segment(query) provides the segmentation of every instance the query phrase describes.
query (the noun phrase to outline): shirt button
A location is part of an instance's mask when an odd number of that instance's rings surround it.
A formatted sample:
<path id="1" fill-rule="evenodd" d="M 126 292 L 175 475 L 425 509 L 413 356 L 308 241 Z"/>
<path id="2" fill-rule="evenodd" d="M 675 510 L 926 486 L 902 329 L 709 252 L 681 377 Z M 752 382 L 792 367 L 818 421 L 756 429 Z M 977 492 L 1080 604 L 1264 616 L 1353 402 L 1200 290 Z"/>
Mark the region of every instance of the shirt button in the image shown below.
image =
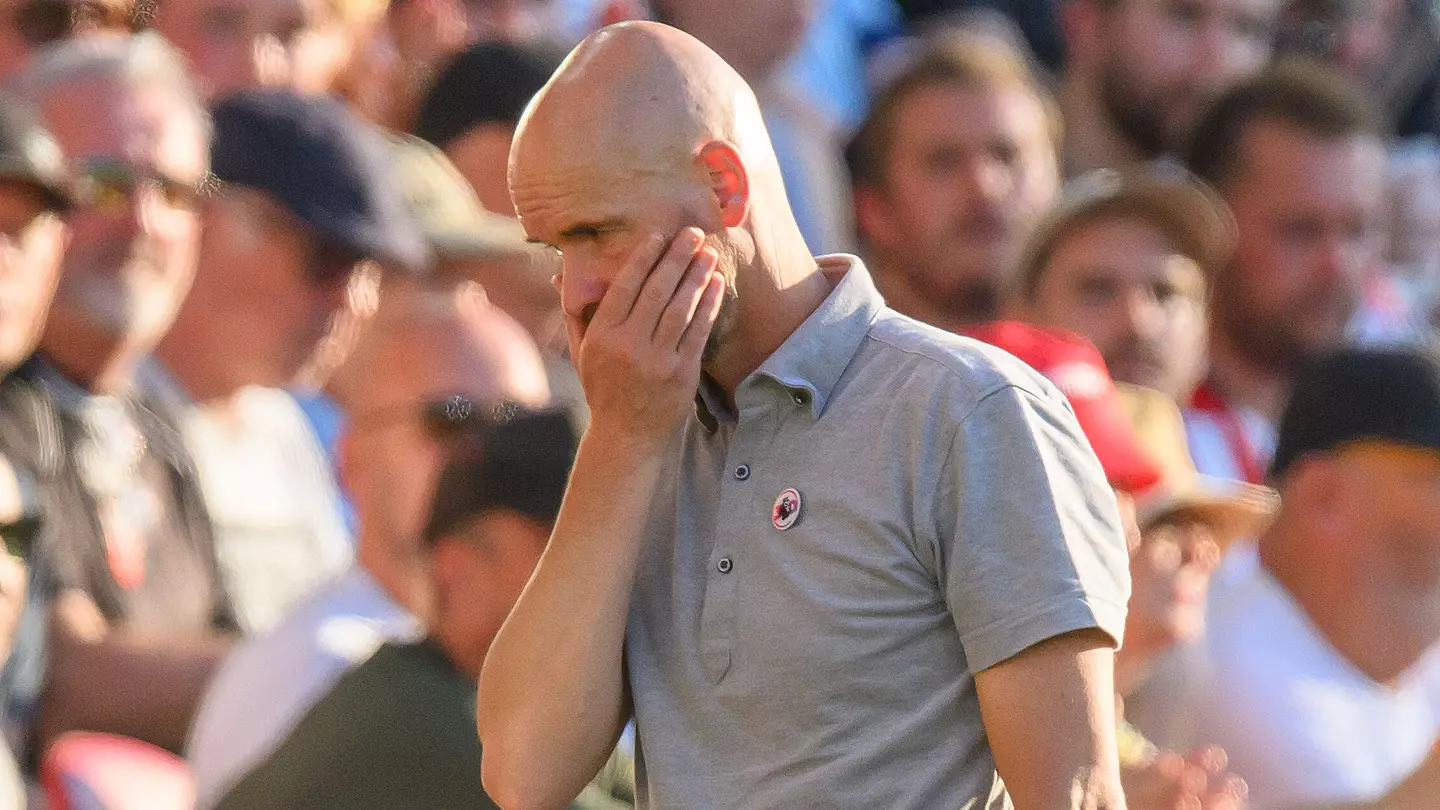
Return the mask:
<path id="1" fill-rule="evenodd" d="M 733 563 L 730 557 L 721 557 L 717 563 L 717 570 L 722 574 L 729 574 L 733 568 Z"/>
<path id="2" fill-rule="evenodd" d="M 746 465 L 742 464 L 737 467 L 734 472 L 734 476 L 737 480 L 744 481 L 750 477 L 750 468 Z"/>

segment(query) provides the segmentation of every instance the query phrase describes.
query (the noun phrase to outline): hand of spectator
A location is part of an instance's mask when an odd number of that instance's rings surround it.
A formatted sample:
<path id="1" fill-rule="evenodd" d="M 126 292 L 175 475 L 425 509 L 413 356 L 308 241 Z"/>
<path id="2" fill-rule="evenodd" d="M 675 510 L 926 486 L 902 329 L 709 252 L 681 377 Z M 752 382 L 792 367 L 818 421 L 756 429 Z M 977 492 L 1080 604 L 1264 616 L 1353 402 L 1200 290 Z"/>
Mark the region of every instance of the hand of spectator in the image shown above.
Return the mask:
<path id="1" fill-rule="evenodd" d="M 1223 750 L 1204 749 L 1187 759 L 1173 752 L 1163 752 L 1143 764 L 1122 766 L 1122 782 L 1129 810 L 1239 810 L 1244 807 L 1247 789 L 1243 780 L 1226 772 L 1227 762 Z"/>
<path id="2" fill-rule="evenodd" d="M 592 415 L 592 430 L 600 427 L 634 439 L 667 440 L 692 409 L 699 381 L 701 356 L 720 309 L 725 282 L 716 270 L 718 254 L 704 244 L 699 230 L 687 227 L 669 242 L 655 234 L 640 247 L 610 285 L 587 325 L 572 314 L 566 317 L 572 351 Z"/>
<path id="3" fill-rule="evenodd" d="M 462 5 L 451 0 L 415 0 L 406 4 L 404 12 L 393 20 L 392 27 L 396 50 L 409 80 L 418 87 L 427 87 L 434 75 L 446 62 L 469 44 L 470 36 L 469 26 Z"/>

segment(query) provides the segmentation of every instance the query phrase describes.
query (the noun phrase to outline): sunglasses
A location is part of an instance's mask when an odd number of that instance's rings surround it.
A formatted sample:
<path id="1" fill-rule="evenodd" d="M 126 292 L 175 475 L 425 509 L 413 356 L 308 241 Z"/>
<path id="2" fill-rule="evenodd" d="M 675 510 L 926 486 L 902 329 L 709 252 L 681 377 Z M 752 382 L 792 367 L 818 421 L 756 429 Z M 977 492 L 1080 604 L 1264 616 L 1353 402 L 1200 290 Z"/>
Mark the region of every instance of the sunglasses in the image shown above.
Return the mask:
<path id="1" fill-rule="evenodd" d="M 108 214 L 117 214 L 132 210 L 141 194 L 152 190 L 163 205 L 174 210 L 193 211 L 197 206 L 200 194 L 199 185 L 179 181 L 158 172 L 141 169 L 123 160 L 106 157 L 98 157 L 81 161 L 75 168 L 72 188 L 74 202 L 77 208 Z"/>
<path id="2" fill-rule="evenodd" d="M 431 437 L 438 440 L 449 440 L 484 428 L 511 422 L 520 411 L 520 407 L 512 403 L 503 403 L 490 408 L 484 408 L 468 397 L 461 395 L 452 395 L 445 398 L 423 402 L 418 405 L 410 404 L 386 407 L 352 419 L 350 429 L 352 433 L 380 430 L 418 421 Z"/>

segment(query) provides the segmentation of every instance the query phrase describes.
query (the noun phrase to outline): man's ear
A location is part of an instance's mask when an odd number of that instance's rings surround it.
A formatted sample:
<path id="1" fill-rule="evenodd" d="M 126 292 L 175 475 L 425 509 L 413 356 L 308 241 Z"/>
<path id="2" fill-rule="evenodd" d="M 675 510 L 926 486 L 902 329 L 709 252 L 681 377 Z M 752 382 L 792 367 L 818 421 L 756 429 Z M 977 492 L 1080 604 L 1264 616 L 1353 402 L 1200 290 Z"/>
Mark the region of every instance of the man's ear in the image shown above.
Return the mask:
<path id="1" fill-rule="evenodd" d="M 852 192 L 852 201 L 857 233 L 862 243 L 869 245 L 889 246 L 894 240 L 893 236 L 894 230 L 892 220 L 889 214 L 889 207 L 881 190 L 872 187 L 857 185 Z"/>
<path id="2" fill-rule="evenodd" d="M 697 158 L 701 169 L 708 174 L 711 188 L 725 226 L 729 228 L 739 227 L 748 217 L 751 198 L 747 172 L 735 147 L 725 141 L 711 141 L 702 147 Z"/>

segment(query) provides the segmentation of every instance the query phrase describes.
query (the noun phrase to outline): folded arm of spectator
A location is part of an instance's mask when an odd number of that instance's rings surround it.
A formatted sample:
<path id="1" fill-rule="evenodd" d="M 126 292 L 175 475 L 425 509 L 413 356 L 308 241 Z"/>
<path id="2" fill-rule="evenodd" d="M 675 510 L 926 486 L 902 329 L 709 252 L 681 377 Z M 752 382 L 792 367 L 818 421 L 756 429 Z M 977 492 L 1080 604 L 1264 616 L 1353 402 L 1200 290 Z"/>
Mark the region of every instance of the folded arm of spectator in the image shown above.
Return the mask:
<path id="1" fill-rule="evenodd" d="M 231 640 L 220 634 L 196 637 L 161 636 L 108 627 L 91 598 L 77 591 L 62 593 L 51 610 L 48 679 L 42 702 L 41 740 L 44 747 L 66 731 L 87 730 L 131 736 L 175 751 L 182 750 L 195 711 L 213 672 L 231 646 Z"/>
<path id="2" fill-rule="evenodd" d="M 1037 644 L 1008 660 L 974 675 L 985 727 L 998 769 L 1018 810 L 1071 807 L 1098 810 L 1123 810 L 1126 806 L 1120 784 L 1113 684 L 1113 640 L 1100 630 L 1085 630 L 1062 635 Z"/>

